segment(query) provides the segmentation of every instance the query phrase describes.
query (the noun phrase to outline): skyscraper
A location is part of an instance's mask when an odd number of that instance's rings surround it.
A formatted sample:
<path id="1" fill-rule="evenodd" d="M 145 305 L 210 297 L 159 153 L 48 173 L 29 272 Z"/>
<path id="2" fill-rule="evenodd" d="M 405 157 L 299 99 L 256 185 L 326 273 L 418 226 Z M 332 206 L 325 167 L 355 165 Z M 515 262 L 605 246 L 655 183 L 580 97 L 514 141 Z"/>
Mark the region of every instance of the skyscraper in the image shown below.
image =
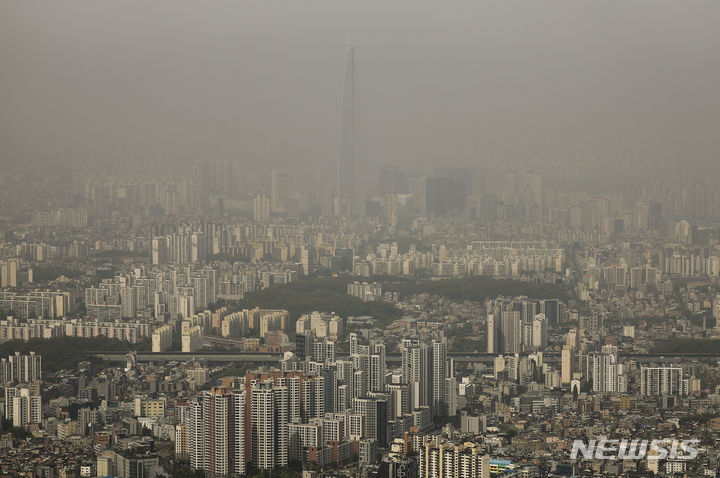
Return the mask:
<path id="1" fill-rule="evenodd" d="M 188 450 L 192 468 L 205 470 L 206 476 L 218 478 L 233 476 L 238 476 L 244 474 L 246 466 L 244 441 L 245 437 L 245 394 L 240 391 L 231 391 L 226 387 L 213 387 L 209 392 L 205 392 L 200 403 L 191 404 L 188 431 Z"/>
<path id="2" fill-rule="evenodd" d="M 234 430 L 231 422 L 232 412 L 228 388 L 218 387 L 213 389 L 203 398 L 203 410 L 205 429 L 205 447 L 207 455 L 205 459 L 205 469 L 210 475 L 219 476 L 228 476 L 231 458 L 231 448 L 227 446 Z"/>
<path id="3" fill-rule="evenodd" d="M 487 317 L 487 352 L 492 354 L 496 353 L 500 353 L 503 351 L 502 330 L 500 320 L 502 316 L 499 308 L 496 314 L 493 308 L 493 313 L 488 312 Z"/>
<path id="4" fill-rule="evenodd" d="M 504 306 L 502 312 L 502 333 L 504 349 L 504 352 L 512 354 L 522 352 L 522 318 L 521 311 L 514 307 L 510 307 Z"/>
<path id="5" fill-rule="evenodd" d="M 253 205 L 253 216 L 256 221 L 267 221 L 270 216 L 270 202 L 267 196 L 259 195 L 255 197 Z"/>
<path id="6" fill-rule="evenodd" d="M 355 99 L 356 95 L 355 84 L 356 67 L 355 62 L 355 46 L 351 36 L 347 44 L 346 65 L 345 74 L 341 124 L 340 153 L 338 160 L 337 177 L 337 198 L 336 213 L 340 215 L 355 215 L 360 214 L 360 200 L 356 185 L 355 169 L 356 149 L 355 139 L 356 117 Z"/>
<path id="7" fill-rule="evenodd" d="M 446 416 L 448 412 L 446 396 L 447 355 L 447 342 L 444 337 L 442 340 L 433 342 L 433 373 L 432 408 L 434 416 Z"/>
<path id="8" fill-rule="evenodd" d="M 431 360 L 431 354 L 430 350 L 426 344 L 420 344 L 417 339 L 406 339 L 401 342 L 403 379 L 408 384 L 410 399 L 410 409 L 414 410 L 422 406 L 430 406 L 432 385 L 431 377 L 432 373 Z"/>
<path id="9" fill-rule="evenodd" d="M 381 392 L 385 390 L 385 382 L 384 384 L 386 367 L 385 358 L 385 348 L 384 344 L 373 344 L 374 353 L 369 356 L 369 391 L 374 392 Z"/>
<path id="10" fill-rule="evenodd" d="M 271 176 L 271 207 L 272 211 L 278 213 L 287 212 L 287 208 L 289 200 L 289 174 L 286 172 L 273 170 Z"/>
<path id="11" fill-rule="evenodd" d="M 373 397 L 367 397 L 355 398 L 353 402 L 353 410 L 355 414 L 364 417 L 365 427 L 364 437 L 377 440 L 379 444 L 386 445 L 388 437 L 387 435 L 388 417 L 388 403 L 387 396 L 381 395 Z"/>
<path id="12" fill-rule="evenodd" d="M 440 216 L 445 215 L 452 211 L 461 212 L 465 206 L 466 188 L 464 182 L 456 178 L 442 177 L 432 177 L 426 179 L 426 212 Z"/>
<path id="13" fill-rule="evenodd" d="M 259 469 L 264 470 L 271 469 L 277 466 L 286 466 L 288 461 L 288 441 L 287 437 L 289 416 L 288 401 L 288 388 L 283 386 L 274 386 L 271 380 L 255 384 L 251 392 L 251 438 L 252 460 Z"/>
<path id="14" fill-rule="evenodd" d="M 205 434 L 203 418 L 203 410 L 201 402 L 194 402 L 189 405 L 189 416 L 190 414 L 188 429 L 188 453 L 190 457 L 190 464 L 193 469 L 204 469 L 205 463 Z"/>
<path id="15" fill-rule="evenodd" d="M 592 388 L 593 392 L 601 394 L 606 393 L 624 393 L 627 386 L 622 365 L 618 361 L 618 357 L 617 346 L 602 346 L 601 353 L 596 353 L 591 355 L 592 361 Z"/>
<path id="16" fill-rule="evenodd" d="M 547 345 L 547 320 L 544 314 L 536 314 L 532 324 L 532 346 L 537 349 L 544 349 Z"/>
<path id="17" fill-rule="evenodd" d="M 562 350 L 561 355 L 561 384 L 570 384 L 573 378 L 574 368 L 575 363 L 574 361 L 573 346 L 565 345 Z"/>

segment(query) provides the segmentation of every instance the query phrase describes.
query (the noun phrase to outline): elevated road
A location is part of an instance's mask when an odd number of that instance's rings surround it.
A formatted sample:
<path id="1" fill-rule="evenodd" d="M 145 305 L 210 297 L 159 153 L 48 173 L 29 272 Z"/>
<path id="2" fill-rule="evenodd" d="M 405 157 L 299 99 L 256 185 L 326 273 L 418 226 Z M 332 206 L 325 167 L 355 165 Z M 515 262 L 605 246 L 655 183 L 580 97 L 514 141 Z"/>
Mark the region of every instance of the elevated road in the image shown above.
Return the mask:
<path id="1" fill-rule="evenodd" d="M 202 351 L 193 353 L 171 352 L 154 353 L 150 352 L 137 352 L 136 357 L 139 362 L 170 361 L 187 361 L 204 359 L 209 362 L 232 362 L 266 364 L 277 363 L 283 355 L 279 353 L 226 352 L 212 352 Z M 650 353 L 646 354 L 620 354 L 620 359 L 633 360 L 642 363 L 672 363 L 689 362 L 701 360 L 720 360 L 720 353 L 697 353 L 663 354 Z M 496 355 L 485 353 L 451 353 L 447 355 L 458 363 L 479 363 L 492 364 Z M 126 361 L 127 353 L 119 352 L 90 351 L 87 355 L 115 363 Z M 560 363 L 560 355 L 553 353 L 543 353 L 543 361 L 547 363 Z M 397 353 L 386 354 L 387 363 L 401 363 L 401 355 Z M 348 353 L 341 352 L 337 354 L 337 358 L 344 359 L 349 357 Z"/>
<path id="2" fill-rule="evenodd" d="M 239 362 L 265 364 L 270 363 L 277 363 L 283 354 L 275 353 L 213 352 L 161 352 L 157 353 L 149 352 L 136 352 L 136 361 L 141 362 L 174 361 L 189 361 L 202 359 L 211 362 Z M 116 352 L 90 351 L 87 355 L 114 363 L 126 361 L 128 353 Z"/>

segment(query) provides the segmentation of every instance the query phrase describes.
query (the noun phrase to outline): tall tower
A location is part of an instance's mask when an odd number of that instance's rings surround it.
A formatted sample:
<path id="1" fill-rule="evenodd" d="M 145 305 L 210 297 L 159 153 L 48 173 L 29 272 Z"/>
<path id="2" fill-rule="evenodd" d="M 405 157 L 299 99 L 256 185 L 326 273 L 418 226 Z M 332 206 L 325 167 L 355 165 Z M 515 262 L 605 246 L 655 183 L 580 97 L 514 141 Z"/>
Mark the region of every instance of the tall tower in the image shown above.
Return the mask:
<path id="1" fill-rule="evenodd" d="M 356 69 L 355 58 L 355 46 L 352 36 L 349 36 L 347 44 L 346 62 L 342 110 L 340 148 L 340 154 L 338 159 L 337 178 L 337 197 L 336 214 L 343 215 L 358 214 L 358 198 L 355 173 L 355 165 L 356 147 L 355 142 L 356 110 L 355 99 L 356 95 L 355 86 Z"/>
<path id="2" fill-rule="evenodd" d="M 213 387 L 210 391 L 203 394 L 201 400 L 190 404 L 189 408 L 188 431 L 188 451 L 192 468 L 197 470 L 203 469 L 208 477 L 240 476 L 246 472 L 245 449 L 245 410 L 246 394 L 239 390 L 230 391 L 227 387 Z"/>
<path id="3" fill-rule="evenodd" d="M 282 171 L 273 170 L 271 176 L 271 208 L 273 212 L 286 212 L 289 200 L 289 173 Z"/>
<path id="4" fill-rule="evenodd" d="M 288 429 L 286 425 L 289 421 L 289 395 L 287 387 L 274 385 L 271 379 L 257 384 L 251 389 L 251 450 L 252 460 L 257 468 L 263 470 L 271 469 L 277 466 L 287 466 L 288 458 Z"/>
<path id="5" fill-rule="evenodd" d="M 426 344 L 420 344 L 416 338 L 403 340 L 401 349 L 402 353 L 402 365 L 404 381 L 408 384 L 409 388 L 410 402 L 410 408 L 414 410 L 422 406 L 426 406 L 431 405 L 432 385 L 432 352 Z"/>
<path id="6" fill-rule="evenodd" d="M 433 375 L 432 406 L 433 416 L 447 416 L 448 412 L 446 396 L 447 360 L 447 342 L 445 338 L 439 341 L 433 341 Z"/>
<path id="7" fill-rule="evenodd" d="M 231 401 L 228 388 L 223 387 L 215 387 L 203 397 L 203 409 L 205 440 L 205 471 L 212 476 L 227 476 L 230 472 L 230 467 L 233 462 L 233 455 L 234 447 L 232 446 L 234 429 L 233 425 Z"/>

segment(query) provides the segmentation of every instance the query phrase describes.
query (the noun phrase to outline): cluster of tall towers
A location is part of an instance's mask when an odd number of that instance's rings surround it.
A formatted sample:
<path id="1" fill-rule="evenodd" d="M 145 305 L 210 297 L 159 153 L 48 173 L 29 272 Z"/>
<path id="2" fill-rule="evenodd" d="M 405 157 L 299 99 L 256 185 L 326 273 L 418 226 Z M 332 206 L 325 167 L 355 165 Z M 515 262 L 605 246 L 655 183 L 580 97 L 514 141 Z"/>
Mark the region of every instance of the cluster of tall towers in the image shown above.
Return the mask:
<path id="1" fill-rule="evenodd" d="M 455 380 L 453 376 L 453 364 L 448 362 L 447 353 L 447 341 L 444 339 L 427 344 L 421 343 L 416 339 L 404 339 L 401 344 L 402 367 L 403 379 L 408 384 L 408 393 L 411 407 L 415 409 L 426 406 L 431 407 L 434 416 L 445 416 L 450 413 L 454 398 Z"/>
<path id="2" fill-rule="evenodd" d="M 487 352 L 497 354 L 507 353 L 512 354 L 535 350 L 542 350 L 547 344 L 547 334 L 548 324 L 558 322 L 561 311 L 561 303 L 556 299 L 535 301 L 531 300 L 506 300 L 501 298 L 489 301 L 487 308 L 487 326 L 488 336 Z"/>
<path id="3" fill-rule="evenodd" d="M 447 341 L 443 338 L 426 344 L 415 338 L 402 340 L 402 372 L 387 371 L 385 344 L 357 333 L 350 333 L 350 358 L 336 361 L 334 353 L 318 353 L 322 347 L 311 347 L 312 352 L 303 356 L 289 355 L 280 362 L 280 369 L 268 372 L 249 372 L 243 377 L 223 380 L 223 386 L 215 386 L 179 408 L 180 423 L 176 430 L 177 454 L 189 458 L 192 468 L 204 470 L 207 476 L 222 477 L 244 474 L 250 466 L 263 470 L 286 466 L 293 460 L 308 462 L 324 454 L 337 461 L 348 454 L 356 454 L 365 446 L 384 446 L 413 428 L 426 429 L 434 416 L 454 415 L 456 407 L 456 384 L 453 375 L 453 362 L 447 358 Z M 318 345 L 335 343 L 306 331 L 307 338 Z"/>

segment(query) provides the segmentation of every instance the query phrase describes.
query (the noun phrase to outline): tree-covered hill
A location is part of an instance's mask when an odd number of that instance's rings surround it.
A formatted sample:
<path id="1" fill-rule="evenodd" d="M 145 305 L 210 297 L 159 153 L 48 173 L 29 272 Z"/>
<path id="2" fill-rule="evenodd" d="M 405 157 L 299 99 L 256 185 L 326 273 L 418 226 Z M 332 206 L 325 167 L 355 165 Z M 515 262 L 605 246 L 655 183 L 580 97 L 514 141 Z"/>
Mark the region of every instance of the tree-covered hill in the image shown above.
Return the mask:
<path id="1" fill-rule="evenodd" d="M 384 324 L 388 323 L 401 317 L 401 312 L 391 304 L 380 302 L 365 302 L 347 294 L 347 285 L 353 279 L 346 278 L 310 278 L 248 294 L 240 301 L 233 305 L 238 308 L 255 308 L 253 307 L 284 309 L 288 310 L 292 319 L 297 319 L 300 315 L 314 311 L 334 312 L 344 317 L 369 315 L 374 317 Z"/>
<path id="2" fill-rule="evenodd" d="M 0 343 L 0 357 L 6 357 L 18 351 L 23 355 L 33 351 L 42 356 L 42 366 L 44 371 L 54 372 L 58 370 L 76 367 L 79 361 L 87 360 L 87 351 L 116 351 L 149 350 L 149 342 L 134 344 L 101 336 L 92 338 L 74 337 L 58 337 L 50 339 L 33 338 L 26 342 L 21 340 L 15 340 Z"/>
<path id="3" fill-rule="evenodd" d="M 452 278 L 447 279 L 414 281 L 410 280 L 387 281 L 384 285 L 384 289 L 397 291 L 401 297 L 423 293 L 427 293 L 455 300 L 483 301 L 488 298 L 494 298 L 498 296 L 512 297 L 517 296 L 525 296 L 535 299 L 559 299 L 565 301 L 568 297 L 566 290 L 556 284 L 498 279 L 493 279 L 480 276 L 476 277 Z"/>

